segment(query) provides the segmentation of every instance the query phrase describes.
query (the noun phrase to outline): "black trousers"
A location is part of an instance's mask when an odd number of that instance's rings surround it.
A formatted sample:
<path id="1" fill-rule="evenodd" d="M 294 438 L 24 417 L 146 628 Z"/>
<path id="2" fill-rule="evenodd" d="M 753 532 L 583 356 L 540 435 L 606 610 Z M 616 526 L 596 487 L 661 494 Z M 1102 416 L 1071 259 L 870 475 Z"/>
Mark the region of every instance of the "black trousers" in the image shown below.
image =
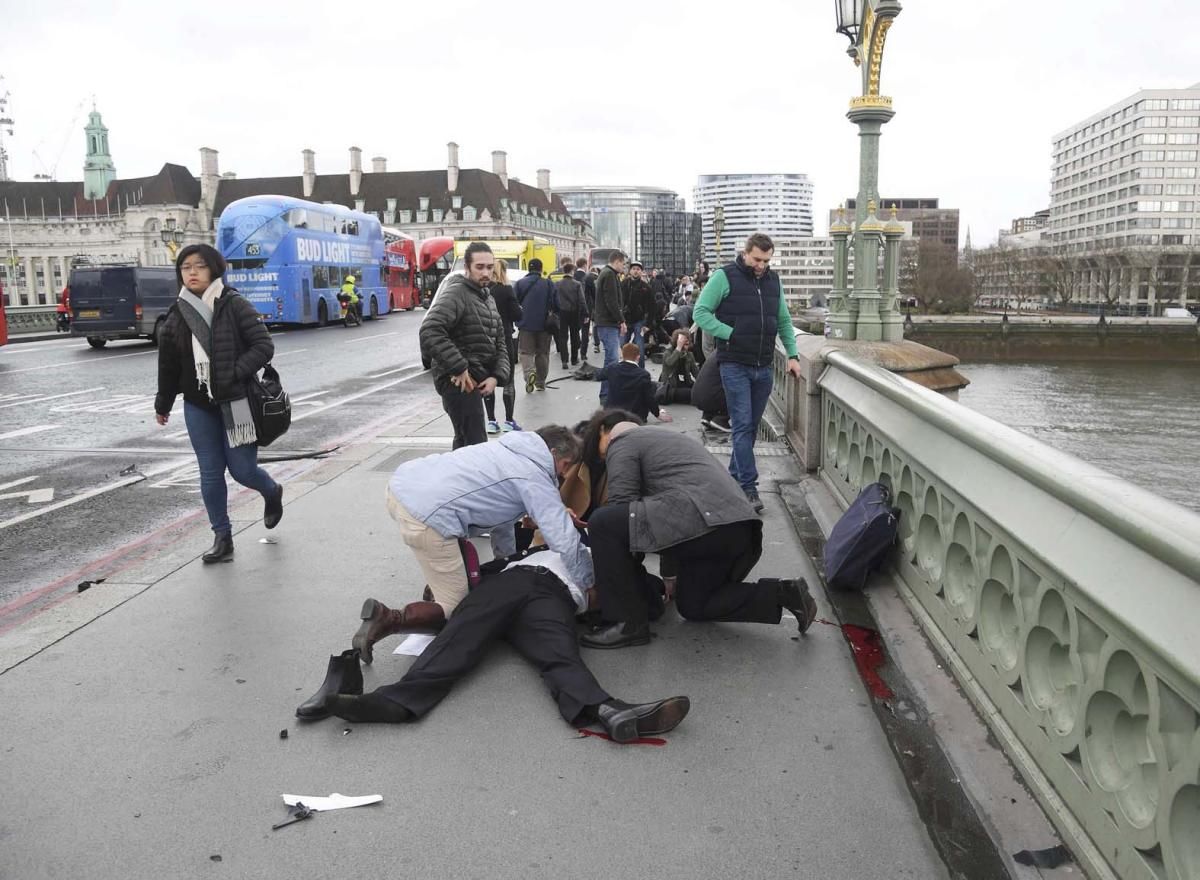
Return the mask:
<path id="1" fill-rule="evenodd" d="M 474 392 L 466 394 L 451 384 L 441 395 L 444 410 L 450 418 L 454 431 L 453 450 L 464 446 L 487 442 L 487 437 L 482 396 Z"/>
<path id="2" fill-rule="evenodd" d="M 449 693 L 455 683 L 478 665 L 494 642 L 502 638 L 538 669 L 565 721 L 572 724 L 588 706 L 595 706 L 612 698 L 595 679 L 580 657 L 575 627 L 576 606 L 563 582 L 543 568 L 520 567 L 485 578 L 456 608 L 443 629 L 399 682 L 379 688 L 376 692 L 405 707 L 418 718 L 426 714 Z"/>
<path id="3" fill-rule="evenodd" d="M 734 582 L 733 571 L 737 563 L 749 552 L 754 540 L 751 523 L 734 523 L 717 527 L 699 537 L 660 552 L 663 576 L 677 576 L 675 601 L 679 614 L 690 621 L 709 621 L 779 623 L 782 613 L 775 584 Z M 636 573 L 640 564 L 630 549 L 629 526 L 629 504 L 612 504 L 594 511 L 589 520 L 589 532 L 602 617 L 610 622 L 647 623 L 652 605 Z"/>
<path id="4" fill-rule="evenodd" d="M 569 354 L 571 364 L 578 363 L 581 347 L 586 351 L 586 337 L 581 338 L 583 326 L 579 312 L 560 312 L 560 326 L 557 344 L 557 349 L 565 366 Z"/>

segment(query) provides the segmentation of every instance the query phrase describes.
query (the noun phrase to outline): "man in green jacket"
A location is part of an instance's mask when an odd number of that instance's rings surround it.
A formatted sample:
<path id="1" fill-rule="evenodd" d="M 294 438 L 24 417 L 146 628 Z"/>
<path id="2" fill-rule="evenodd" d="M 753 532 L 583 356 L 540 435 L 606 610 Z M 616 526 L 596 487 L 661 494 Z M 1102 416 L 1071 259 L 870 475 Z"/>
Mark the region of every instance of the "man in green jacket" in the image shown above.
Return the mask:
<path id="1" fill-rule="evenodd" d="M 716 341 L 716 354 L 727 401 L 732 431 L 732 454 L 729 469 L 758 513 L 762 513 L 764 506 L 757 491 L 758 475 L 754 455 L 755 438 L 773 386 L 773 367 L 775 338 L 781 341 L 788 357 L 788 370 L 799 379 L 800 371 L 794 330 L 778 276 L 769 266 L 774 244 L 766 234 L 756 233 L 747 239 L 744 250 L 733 262 L 714 272 L 702 290 L 694 311 L 694 321 Z"/>

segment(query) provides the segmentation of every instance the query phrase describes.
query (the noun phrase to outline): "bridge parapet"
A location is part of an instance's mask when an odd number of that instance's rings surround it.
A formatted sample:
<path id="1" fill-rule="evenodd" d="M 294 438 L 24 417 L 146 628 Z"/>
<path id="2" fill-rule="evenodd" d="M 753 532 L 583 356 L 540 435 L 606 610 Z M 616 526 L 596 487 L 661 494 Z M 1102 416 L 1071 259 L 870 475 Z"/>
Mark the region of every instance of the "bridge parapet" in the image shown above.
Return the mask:
<path id="1" fill-rule="evenodd" d="M 890 486 L 901 514 L 901 542 L 893 561 L 901 592 L 922 626 L 1092 877 L 1197 879 L 1200 869 L 1200 516 L 882 369 L 810 340 L 801 381 L 789 377 L 781 350 L 777 353 L 774 407 L 799 458 L 848 503 L 864 485 L 878 480 Z"/>

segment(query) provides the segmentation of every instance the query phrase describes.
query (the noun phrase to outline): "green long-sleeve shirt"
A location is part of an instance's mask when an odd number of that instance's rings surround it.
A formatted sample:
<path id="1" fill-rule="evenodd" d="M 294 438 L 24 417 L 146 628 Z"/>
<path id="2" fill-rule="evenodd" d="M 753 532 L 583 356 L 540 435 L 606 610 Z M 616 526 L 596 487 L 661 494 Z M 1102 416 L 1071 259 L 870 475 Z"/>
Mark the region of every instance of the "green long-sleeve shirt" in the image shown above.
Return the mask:
<path id="1" fill-rule="evenodd" d="M 712 274 L 702 291 L 694 309 L 693 320 L 705 332 L 717 339 L 728 340 L 732 334 L 733 328 L 719 320 L 715 314 L 718 307 L 731 290 L 724 269 L 717 269 Z M 794 328 L 781 287 L 777 320 L 777 334 L 788 356 L 793 357 L 798 356 Z"/>

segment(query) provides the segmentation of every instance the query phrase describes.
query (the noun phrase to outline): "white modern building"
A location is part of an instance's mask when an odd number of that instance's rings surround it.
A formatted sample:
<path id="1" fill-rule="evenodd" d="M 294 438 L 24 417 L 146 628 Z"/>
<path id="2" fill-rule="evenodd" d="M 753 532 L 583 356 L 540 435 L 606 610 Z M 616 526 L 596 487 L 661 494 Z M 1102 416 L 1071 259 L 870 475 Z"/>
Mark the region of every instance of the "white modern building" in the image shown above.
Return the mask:
<path id="1" fill-rule="evenodd" d="M 748 236 L 756 232 L 763 232 L 777 240 L 793 240 L 813 237 L 813 185 L 806 174 L 779 173 L 775 174 L 721 174 L 699 175 L 694 192 L 694 208 L 703 218 L 703 248 L 706 259 L 714 262 L 727 261 L 739 250 Z M 724 221 L 719 256 L 713 222 L 715 210 L 719 204 L 722 208 Z"/>
<path id="2" fill-rule="evenodd" d="M 1069 252 L 1086 252 L 1098 246 L 1192 245 L 1200 242 L 1194 229 L 1197 212 L 1196 189 L 1200 155 L 1200 83 L 1188 89 L 1142 90 L 1056 135 L 1053 144 L 1050 217 L 1048 226 L 1051 243 Z"/>
<path id="3" fill-rule="evenodd" d="M 793 312 L 813 306 L 827 305 L 829 294 L 833 287 L 834 269 L 834 243 L 832 238 L 774 239 L 775 251 L 771 260 L 771 268 L 778 274 L 785 298 Z"/>
<path id="4" fill-rule="evenodd" d="M 553 193 L 560 198 L 572 217 L 589 222 L 598 247 L 619 249 L 643 262 L 647 270 L 654 266 L 676 277 L 691 272 L 701 257 L 700 215 L 686 211 L 685 200 L 669 189 L 640 186 L 585 185 L 554 188 Z"/>
<path id="5" fill-rule="evenodd" d="M 1050 216 L 1043 241 L 1062 264 L 1055 277 L 1060 299 L 1076 302 L 1087 308 L 1105 307 L 1135 314 L 1158 314 L 1165 306 L 1189 306 L 1200 300 L 1200 89 L 1200 82 L 1186 89 L 1144 89 L 1059 132 L 1053 139 Z"/>

